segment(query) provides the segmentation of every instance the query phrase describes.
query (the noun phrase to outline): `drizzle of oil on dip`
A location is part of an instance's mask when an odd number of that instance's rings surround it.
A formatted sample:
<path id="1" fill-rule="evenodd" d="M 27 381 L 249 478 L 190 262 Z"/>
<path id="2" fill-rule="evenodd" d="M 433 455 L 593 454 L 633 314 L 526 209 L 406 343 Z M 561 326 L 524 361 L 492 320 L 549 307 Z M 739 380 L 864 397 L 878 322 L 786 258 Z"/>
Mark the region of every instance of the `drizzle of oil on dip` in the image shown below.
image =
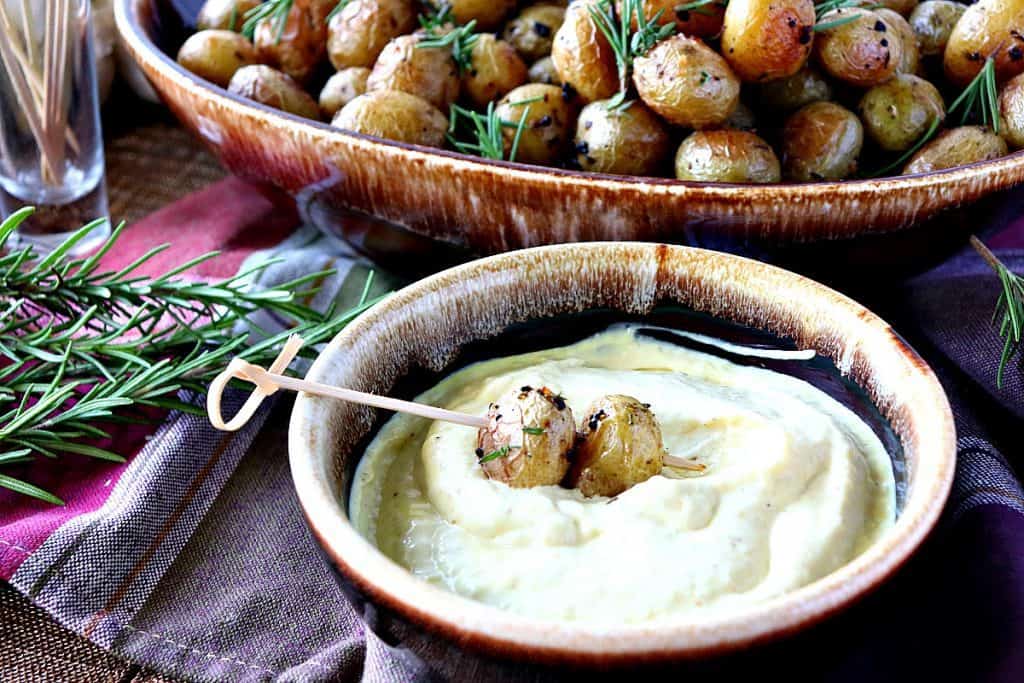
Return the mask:
<path id="1" fill-rule="evenodd" d="M 845 565 L 895 522 L 895 483 L 888 455 L 876 435 L 851 411 L 810 384 L 788 376 L 642 337 L 629 327 L 616 327 L 570 346 L 480 362 L 455 372 L 416 399 L 423 402 L 479 415 L 505 392 L 525 385 L 546 386 L 562 394 L 580 421 L 588 403 L 604 394 L 628 394 L 650 404 L 659 421 L 668 453 L 694 457 L 708 467 L 703 475 L 667 470 L 613 498 L 585 498 L 577 491 L 551 486 L 517 490 L 486 478 L 475 460 L 475 429 L 403 415 L 392 417 L 371 442 L 356 472 L 350 509 L 355 527 L 389 557 L 423 579 L 464 596 L 526 616 L 554 620 L 641 623 L 687 614 L 733 611 L 801 587 Z"/>

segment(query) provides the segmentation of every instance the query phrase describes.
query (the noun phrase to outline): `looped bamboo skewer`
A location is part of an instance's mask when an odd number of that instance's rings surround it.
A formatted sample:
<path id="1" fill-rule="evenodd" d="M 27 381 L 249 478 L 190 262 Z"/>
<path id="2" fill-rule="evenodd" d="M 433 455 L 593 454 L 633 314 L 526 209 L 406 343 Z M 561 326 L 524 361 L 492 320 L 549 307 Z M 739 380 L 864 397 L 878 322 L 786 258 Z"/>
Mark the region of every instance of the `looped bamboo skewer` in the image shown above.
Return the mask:
<path id="1" fill-rule="evenodd" d="M 286 376 L 281 374 L 293 360 L 304 343 L 301 337 L 292 334 L 268 370 L 238 358 L 233 359 L 225 370 L 212 380 L 207 396 L 207 412 L 212 425 L 217 429 L 225 431 L 237 431 L 249 421 L 266 398 L 283 389 L 327 397 L 456 424 L 477 429 L 488 428 L 489 420 L 484 417 L 435 407 L 427 405 Z M 233 378 L 255 384 L 255 389 L 234 417 L 226 421 L 223 416 L 222 407 L 223 392 Z M 665 454 L 664 461 L 665 466 L 691 471 L 702 472 L 706 466 L 679 457 Z"/>

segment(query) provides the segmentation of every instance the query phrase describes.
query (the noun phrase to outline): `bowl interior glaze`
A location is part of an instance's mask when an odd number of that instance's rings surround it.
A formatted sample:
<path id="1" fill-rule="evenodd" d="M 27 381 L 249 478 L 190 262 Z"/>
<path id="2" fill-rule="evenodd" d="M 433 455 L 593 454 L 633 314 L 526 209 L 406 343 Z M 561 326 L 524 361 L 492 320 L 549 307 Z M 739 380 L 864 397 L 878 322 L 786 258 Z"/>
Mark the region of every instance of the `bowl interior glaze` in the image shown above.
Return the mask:
<path id="1" fill-rule="evenodd" d="M 732 616 L 669 620 L 656 626 L 597 627 L 526 619 L 455 595 L 413 577 L 361 537 L 348 522 L 347 505 L 352 475 L 364 447 L 385 416 L 357 406 L 301 395 L 294 406 L 289 436 L 291 466 L 299 498 L 313 533 L 342 578 L 375 606 L 470 649 L 507 658 L 565 664 L 600 666 L 692 658 L 722 653 L 797 631 L 838 611 L 878 585 L 907 559 L 936 521 L 951 485 L 955 455 L 955 438 L 949 405 L 931 370 L 884 322 L 851 300 L 800 276 L 747 259 L 690 248 L 631 243 L 602 243 L 533 249 L 484 259 L 443 272 L 398 292 L 340 333 L 311 368 L 308 378 L 363 390 L 411 396 L 454 368 L 479 359 L 565 343 L 623 320 L 717 335 L 733 341 L 779 348 L 814 348 L 822 357 L 810 363 L 745 359 L 807 380 L 856 410 L 883 440 L 893 460 L 901 510 L 894 528 L 852 562 L 810 585 Z"/>

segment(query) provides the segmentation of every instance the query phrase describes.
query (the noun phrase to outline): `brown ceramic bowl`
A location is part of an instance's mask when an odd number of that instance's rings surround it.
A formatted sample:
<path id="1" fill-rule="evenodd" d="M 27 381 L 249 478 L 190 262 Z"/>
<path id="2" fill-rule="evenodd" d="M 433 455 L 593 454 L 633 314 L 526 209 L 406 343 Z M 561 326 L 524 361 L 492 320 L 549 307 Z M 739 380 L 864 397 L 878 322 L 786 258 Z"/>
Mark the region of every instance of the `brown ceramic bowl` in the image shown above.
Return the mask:
<path id="1" fill-rule="evenodd" d="M 506 353 L 550 340 L 550 334 L 587 336 L 588 328 L 616 317 L 651 321 L 704 331 L 716 325 L 737 341 L 770 338 L 784 346 L 814 349 L 834 363 L 830 375 L 783 363 L 777 369 L 802 377 L 851 405 L 888 443 L 897 480 L 899 514 L 895 526 L 854 561 L 806 587 L 751 608 L 739 616 L 678 620 L 656 626 L 603 627 L 528 619 L 453 594 L 413 576 L 357 533 L 347 517 L 347 500 L 353 472 L 380 416 L 362 406 L 304 395 L 297 398 L 290 425 L 290 462 L 298 497 L 312 531 L 351 594 L 374 605 L 376 614 L 390 614 L 477 652 L 533 662 L 603 666 L 701 657 L 726 652 L 800 630 L 839 611 L 875 588 L 905 562 L 935 524 L 951 487 L 955 461 L 955 432 L 950 407 L 934 373 L 885 322 L 850 299 L 799 275 L 740 257 L 686 247 L 635 243 L 594 243 L 537 248 L 495 256 L 450 269 L 401 290 L 356 320 L 326 347 L 307 375 L 311 380 L 408 397 L 432 378 L 472 358 L 496 338 Z M 853 393 L 834 392 L 845 381 Z"/>
<path id="2" fill-rule="evenodd" d="M 366 252 L 383 259 L 417 253 L 405 262 L 441 258 L 424 235 L 480 255 L 545 244 L 595 240 L 656 240 L 728 249 L 773 249 L 776 245 L 841 240 L 920 227 L 913 247 L 904 254 L 883 246 L 856 257 L 860 260 L 905 260 L 910 252 L 933 248 L 951 225 L 921 227 L 927 219 L 1024 181 L 1024 152 L 948 171 L 899 178 L 763 186 L 689 183 L 666 179 L 611 176 L 492 161 L 446 151 L 403 144 L 352 133 L 289 115 L 238 97 L 182 69 L 173 59 L 201 3 L 197 0 L 115 0 L 117 23 L 128 51 L 178 118 L 234 173 L 272 183 L 295 195 L 309 217 L 321 227 L 341 233 Z M 852 257 L 845 248 L 828 258 L 838 262 Z"/>

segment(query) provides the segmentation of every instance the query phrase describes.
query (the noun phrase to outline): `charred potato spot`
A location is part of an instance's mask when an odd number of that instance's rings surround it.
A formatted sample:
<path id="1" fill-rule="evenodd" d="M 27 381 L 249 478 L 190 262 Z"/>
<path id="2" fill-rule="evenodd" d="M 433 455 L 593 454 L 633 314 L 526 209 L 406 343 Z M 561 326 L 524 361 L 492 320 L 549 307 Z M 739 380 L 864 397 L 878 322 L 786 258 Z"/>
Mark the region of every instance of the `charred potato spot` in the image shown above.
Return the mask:
<path id="1" fill-rule="evenodd" d="M 780 181 L 780 163 L 772 148 L 761 138 L 750 132 L 738 130 L 696 131 L 685 139 L 679 147 L 675 159 L 676 176 L 679 180 L 733 183 L 771 183 Z"/>
<path id="2" fill-rule="evenodd" d="M 919 71 L 920 54 L 917 37 L 907 20 L 897 12 L 886 8 L 874 10 L 887 23 L 889 28 L 899 36 L 901 45 L 899 61 L 896 68 L 896 73 L 915 74 Z"/>
<path id="3" fill-rule="evenodd" d="M 359 95 L 341 109 L 332 122 L 333 126 L 351 131 L 412 144 L 434 147 L 439 147 L 443 144 L 449 121 L 437 108 L 422 98 L 400 91 L 382 90 Z"/>
<path id="4" fill-rule="evenodd" d="M 524 387 L 506 395 L 489 407 L 487 417 L 490 424 L 478 432 L 476 455 L 486 476 L 516 488 L 558 485 L 565 477 L 570 465 L 569 454 L 575 440 L 575 421 L 571 410 L 562 398 L 547 388 Z"/>
<path id="5" fill-rule="evenodd" d="M 366 83 L 370 70 L 363 67 L 350 67 L 334 74 L 325 84 L 321 91 L 319 98 L 319 104 L 322 116 L 328 120 L 334 117 L 339 110 L 358 96 L 366 92 Z"/>
<path id="6" fill-rule="evenodd" d="M 883 149 L 889 151 L 904 151 L 910 148 L 926 133 L 936 120 L 941 121 L 945 115 L 945 106 L 941 95 L 931 83 L 919 77 L 908 74 L 898 74 L 894 78 L 867 91 L 860 102 L 860 116 L 868 136 Z"/>
<path id="7" fill-rule="evenodd" d="M 1001 83 L 1024 71 L 1024 0 L 980 0 L 966 9 L 952 30 L 944 52 L 944 70 L 947 77 L 955 86 L 964 87 L 977 75 L 987 57 L 992 56 L 995 62 L 996 78 Z"/>
<path id="8" fill-rule="evenodd" d="M 1024 73 L 1013 78 L 1002 88 L 999 101 L 1002 120 L 1001 134 L 1011 147 L 1017 149 L 1024 148 Z"/>
<path id="9" fill-rule="evenodd" d="M 326 26 L 323 19 L 310 3 L 295 2 L 289 11 L 282 30 L 279 30 L 277 21 L 272 19 L 264 19 L 257 24 L 253 39 L 261 61 L 276 67 L 301 84 L 305 84 L 311 77 L 326 55 Z"/>
<path id="10" fill-rule="evenodd" d="M 943 54 L 954 27 L 966 9 L 966 5 L 950 0 L 926 0 L 915 7 L 909 18 L 909 23 L 917 38 L 921 56 L 934 56 Z"/>
<path id="11" fill-rule="evenodd" d="M 490 34 L 482 34 L 477 39 L 472 49 L 470 70 L 463 76 L 463 89 L 471 101 L 480 108 L 485 108 L 489 102 L 502 96 L 514 88 L 526 82 L 528 74 L 526 66 L 513 47 L 505 41 L 499 40 Z"/>
<path id="12" fill-rule="evenodd" d="M 722 40 L 722 53 L 736 74 L 746 82 L 770 81 L 791 76 L 800 70 L 806 62 L 812 48 L 811 31 L 815 21 L 814 0 L 730 0 L 725 12 Z"/>
<path id="13" fill-rule="evenodd" d="M 758 91 L 760 103 L 768 109 L 784 113 L 793 111 L 813 102 L 820 101 L 829 101 L 832 97 L 832 88 L 817 69 L 810 65 L 805 65 L 800 71 L 789 77 L 761 85 Z"/>
<path id="14" fill-rule="evenodd" d="M 574 142 L 577 160 L 581 168 L 586 171 L 628 175 L 651 175 L 658 171 L 667 155 L 669 142 L 668 133 L 659 119 L 641 103 L 635 102 L 626 109 L 609 109 L 607 101 L 598 101 L 588 105 L 582 110 L 577 124 Z"/>
<path id="15" fill-rule="evenodd" d="M 405 35 L 393 40 L 385 46 L 373 67 L 367 81 L 367 91 L 388 90 L 397 90 L 421 97 L 445 113 L 458 95 L 460 87 L 459 74 L 450 49 L 435 47 L 422 47 L 418 45 L 422 37 L 418 35 Z"/>
<path id="16" fill-rule="evenodd" d="M 253 65 L 240 68 L 233 76 L 228 86 L 228 91 L 274 108 L 299 116 L 312 119 L 319 119 L 319 107 L 310 95 L 291 77 L 266 65 Z"/>
<path id="17" fill-rule="evenodd" d="M 222 87 L 226 87 L 239 69 L 246 66 L 255 64 L 259 61 L 257 53 L 252 44 L 242 35 L 226 30 L 205 30 L 193 34 L 182 45 L 177 56 L 178 63 L 191 72 Z"/>
<path id="18" fill-rule="evenodd" d="M 196 25 L 198 30 L 218 29 L 223 30 L 240 31 L 243 23 L 245 14 L 260 4 L 260 0 L 206 0 L 196 18 Z"/>
<path id="19" fill-rule="evenodd" d="M 513 45 L 526 61 L 535 61 L 551 54 L 554 37 L 563 24 L 565 8 L 550 4 L 538 4 L 526 8 L 515 18 L 507 23 L 502 34 L 503 39 Z"/>
<path id="20" fill-rule="evenodd" d="M 824 71 L 835 78 L 860 87 L 870 87 L 883 82 L 894 74 L 902 59 L 902 39 L 877 12 L 853 8 L 829 11 L 821 19 L 822 23 L 837 21 L 854 15 L 855 19 L 819 32 L 814 44 L 816 57 Z"/>
<path id="21" fill-rule="evenodd" d="M 660 427 L 649 406 L 627 396 L 613 395 L 596 400 L 586 411 L 585 428 L 577 445 L 572 465 L 565 483 L 579 490 L 585 496 L 615 496 L 661 472 L 664 464 L 664 449 Z"/>
<path id="22" fill-rule="evenodd" d="M 856 172 L 858 159 L 863 143 L 863 131 L 861 123 L 852 112 L 832 102 L 816 102 L 803 107 L 787 120 L 783 129 L 782 162 L 785 177 L 799 181 L 841 180 Z"/>
<path id="23" fill-rule="evenodd" d="M 926 145 L 912 157 L 903 170 L 904 175 L 930 172 L 998 158 L 1007 154 L 1008 149 L 1005 141 L 986 127 L 975 126 L 964 126 L 945 131 Z"/>
<path id="24" fill-rule="evenodd" d="M 562 89 L 556 86 L 541 84 L 526 84 L 512 90 L 500 101 L 495 110 L 500 119 L 514 125 L 503 127 L 504 146 L 506 154 L 510 152 L 518 123 L 525 117 L 524 127 L 520 137 L 515 160 L 527 163 L 550 164 L 558 161 L 567 144 L 574 113 L 573 105 L 564 98 Z"/>
<path id="25" fill-rule="evenodd" d="M 676 34 L 656 45 L 646 56 L 634 60 L 634 82 L 640 97 L 648 107 L 671 123 L 697 129 L 723 124 L 734 111 L 739 101 L 740 82 L 724 59 L 699 40 Z"/>
<path id="26" fill-rule="evenodd" d="M 390 41 L 413 30 L 416 25 L 416 13 L 410 0 L 350 0 L 330 21 L 328 27 L 327 50 L 329 61 L 338 71 L 347 67 L 372 67 L 383 49 Z"/>
<path id="27" fill-rule="evenodd" d="M 614 54 L 606 38 L 595 25 L 587 9 L 595 4 L 595 0 L 579 0 L 570 5 L 565 12 L 563 24 L 556 33 L 552 47 L 551 57 L 561 83 L 572 87 L 584 102 L 607 99 L 619 91 L 618 75 Z"/>

